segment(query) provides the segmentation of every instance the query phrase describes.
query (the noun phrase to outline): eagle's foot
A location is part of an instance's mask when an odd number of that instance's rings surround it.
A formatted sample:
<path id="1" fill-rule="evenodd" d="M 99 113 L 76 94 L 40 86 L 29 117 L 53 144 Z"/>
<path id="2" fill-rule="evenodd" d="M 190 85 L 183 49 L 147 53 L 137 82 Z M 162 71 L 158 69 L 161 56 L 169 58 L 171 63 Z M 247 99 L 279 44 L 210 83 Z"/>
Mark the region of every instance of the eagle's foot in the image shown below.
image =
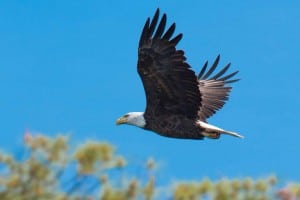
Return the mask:
<path id="1" fill-rule="evenodd" d="M 220 133 L 212 132 L 203 132 L 203 135 L 208 138 L 213 139 L 219 139 L 220 137 Z"/>

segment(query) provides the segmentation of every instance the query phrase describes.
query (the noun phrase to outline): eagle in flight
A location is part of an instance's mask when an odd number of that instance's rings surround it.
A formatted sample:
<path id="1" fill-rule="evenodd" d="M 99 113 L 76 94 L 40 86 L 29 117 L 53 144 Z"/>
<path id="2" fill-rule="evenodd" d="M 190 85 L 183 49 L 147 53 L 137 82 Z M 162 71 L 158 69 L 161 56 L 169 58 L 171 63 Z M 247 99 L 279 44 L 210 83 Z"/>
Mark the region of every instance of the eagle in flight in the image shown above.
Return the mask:
<path id="1" fill-rule="evenodd" d="M 197 76 L 186 61 L 183 50 L 178 50 L 176 46 L 182 38 L 182 33 L 172 37 L 175 30 L 175 22 L 166 30 L 166 14 L 164 14 L 159 22 L 159 9 L 157 9 L 152 19 L 148 18 L 143 28 L 138 47 L 138 57 L 137 70 L 142 80 L 146 96 L 147 103 L 145 112 L 130 112 L 116 120 L 116 124 L 128 124 L 152 131 L 162 136 L 174 138 L 187 139 L 202 139 L 205 137 L 214 139 L 218 139 L 221 134 L 226 134 L 240 138 L 244 138 L 240 134 L 222 129 L 216 126 L 207 123 L 207 119 L 223 106 L 228 98 L 231 88 L 229 84 L 237 81 L 240 79 L 231 79 L 239 72 L 237 71 L 229 74 L 225 74 L 231 65 L 229 64 L 217 72 L 215 72 L 221 56 L 217 57 L 212 65 L 208 69 L 208 62 L 206 62 Z"/>

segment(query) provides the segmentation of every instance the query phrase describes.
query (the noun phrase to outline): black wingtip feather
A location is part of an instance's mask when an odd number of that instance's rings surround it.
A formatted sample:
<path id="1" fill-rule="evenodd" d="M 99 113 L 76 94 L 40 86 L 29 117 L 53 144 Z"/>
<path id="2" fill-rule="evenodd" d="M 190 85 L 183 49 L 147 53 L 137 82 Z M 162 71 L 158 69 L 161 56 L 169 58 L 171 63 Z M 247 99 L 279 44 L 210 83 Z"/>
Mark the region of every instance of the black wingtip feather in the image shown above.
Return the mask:
<path id="1" fill-rule="evenodd" d="M 147 18 L 146 22 L 143 28 L 141 38 L 140 36 L 139 46 L 141 46 L 141 45 L 147 37 L 148 33 L 148 30 L 150 22 L 150 18 Z"/>
<path id="2" fill-rule="evenodd" d="M 167 40 L 169 40 L 172 36 L 175 30 L 176 25 L 177 24 L 173 23 L 166 32 L 163 36 L 162 39 Z"/>
<path id="3" fill-rule="evenodd" d="M 218 55 L 213 64 L 207 73 L 204 75 L 203 79 L 207 79 L 212 73 L 216 68 L 218 64 L 220 59 L 220 55 Z"/>
<path id="4" fill-rule="evenodd" d="M 242 79 L 238 78 L 236 79 L 225 81 L 225 85 L 226 84 L 237 82 Z"/>
<path id="5" fill-rule="evenodd" d="M 229 79 L 237 74 L 239 71 L 236 71 L 232 73 L 224 77 L 223 77 L 220 79 L 218 80 L 225 81 L 227 82 L 228 81 L 226 80 L 231 81 L 227 79 Z"/>
<path id="6" fill-rule="evenodd" d="M 217 79 L 223 75 L 229 68 L 231 64 L 232 63 L 228 63 L 223 69 L 211 78 L 212 79 L 216 80 Z"/>
<path id="7" fill-rule="evenodd" d="M 163 13 L 163 16 L 159 24 L 155 34 L 153 38 L 154 40 L 160 38 L 163 33 L 165 28 L 167 18 L 165 13 L 164 15 Z"/>
<path id="8" fill-rule="evenodd" d="M 228 80 L 231 78 L 236 75 L 239 71 L 236 71 L 227 75 L 223 77 L 222 76 L 227 72 L 230 67 L 231 63 L 228 63 L 225 67 L 212 77 L 210 79 L 209 77 L 214 71 L 216 69 L 220 59 L 220 55 L 218 55 L 215 60 L 214 62 L 207 72 L 206 72 L 208 64 L 208 62 L 206 61 L 201 70 L 198 76 L 198 79 L 201 80 L 213 80 L 224 81 L 225 84 L 236 82 L 240 80 L 241 79 Z"/>
<path id="9" fill-rule="evenodd" d="M 208 61 L 206 61 L 201 70 L 199 74 L 198 75 L 198 79 L 201 79 L 206 70 L 206 69 L 208 65 Z"/>
<path id="10" fill-rule="evenodd" d="M 160 11 L 159 8 L 158 8 L 155 13 L 152 19 L 149 29 L 149 36 L 151 37 L 154 31 L 158 21 Z"/>
<path id="11" fill-rule="evenodd" d="M 236 82 L 242 79 L 233 79 L 235 80 L 231 80 L 225 81 L 225 84 L 228 84 Z"/>
<path id="12" fill-rule="evenodd" d="M 182 38 L 183 36 L 183 34 L 181 33 L 179 34 L 171 40 L 170 39 L 170 43 L 174 45 L 175 47 Z"/>

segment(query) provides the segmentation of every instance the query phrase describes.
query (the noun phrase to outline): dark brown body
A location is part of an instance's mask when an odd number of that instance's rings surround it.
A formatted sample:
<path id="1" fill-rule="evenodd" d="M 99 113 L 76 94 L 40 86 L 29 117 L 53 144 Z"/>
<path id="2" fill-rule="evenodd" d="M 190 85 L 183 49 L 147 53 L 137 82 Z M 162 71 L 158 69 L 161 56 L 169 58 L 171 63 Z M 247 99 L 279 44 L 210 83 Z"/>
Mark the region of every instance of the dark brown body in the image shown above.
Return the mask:
<path id="1" fill-rule="evenodd" d="M 205 137 L 201 134 L 203 130 L 198 124 L 196 124 L 194 120 L 189 119 L 184 116 L 168 116 L 162 115 L 164 116 L 156 116 L 156 118 L 152 119 L 151 118 L 151 123 L 147 123 L 147 116 L 144 116 L 146 121 L 146 125 L 144 129 L 152 131 L 162 136 L 175 138 L 186 139 L 200 139 L 200 140 L 204 138 Z"/>

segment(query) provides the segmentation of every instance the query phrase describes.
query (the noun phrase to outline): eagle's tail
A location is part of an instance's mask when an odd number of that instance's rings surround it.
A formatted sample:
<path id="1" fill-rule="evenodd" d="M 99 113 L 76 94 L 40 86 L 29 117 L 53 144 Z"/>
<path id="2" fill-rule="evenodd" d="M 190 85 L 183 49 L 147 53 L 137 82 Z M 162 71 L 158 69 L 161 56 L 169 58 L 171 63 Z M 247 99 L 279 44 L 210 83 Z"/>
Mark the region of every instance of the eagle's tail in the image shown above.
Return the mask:
<path id="1" fill-rule="evenodd" d="M 244 138 L 245 137 L 237 133 L 221 129 L 222 128 L 217 127 L 201 121 L 199 119 L 198 123 L 200 126 L 200 127 L 204 129 L 203 134 L 207 137 L 215 139 L 219 138 L 220 134 L 225 134 L 240 138 Z"/>

